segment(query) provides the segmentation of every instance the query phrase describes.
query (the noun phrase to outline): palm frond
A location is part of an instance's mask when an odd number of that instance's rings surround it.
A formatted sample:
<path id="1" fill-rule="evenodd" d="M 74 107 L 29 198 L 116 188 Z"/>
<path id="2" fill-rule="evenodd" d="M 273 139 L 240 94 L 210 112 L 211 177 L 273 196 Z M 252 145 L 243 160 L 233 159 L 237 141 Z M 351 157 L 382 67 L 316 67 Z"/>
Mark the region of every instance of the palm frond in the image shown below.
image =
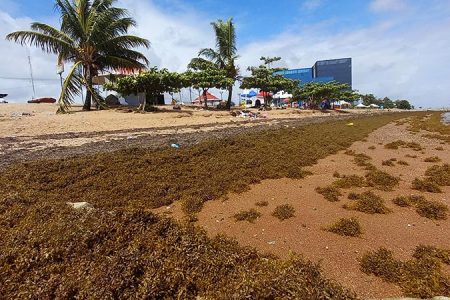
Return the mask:
<path id="1" fill-rule="evenodd" d="M 67 113 L 74 101 L 74 97 L 81 94 L 81 88 L 84 84 L 83 78 L 81 74 L 81 63 L 79 62 L 72 67 L 68 75 L 64 81 L 60 96 L 58 102 L 59 107 L 57 113 Z"/>
<path id="2" fill-rule="evenodd" d="M 135 48 L 142 47 L 149 48 L 150 46 L 150 42 L 146 39 L 141 38 L 136 36 L 128 35 L 121 35 L 102 42 L 97 46 L 101 49 L 103 48 L 108 49 L 110 49 L 115 47 L 126 48 Z"/>
<path id="3" fill-rule="evenodd" d="M 8 34 L 5 39 L 16 42 L 22 45 L 29 44 L 40 48 L 44 51 L 50 53 L 58 54 L 61 52 L 67 53 L 74 47 L 66 41 L 43 33 L 31 31 L 18 31 Z"/>

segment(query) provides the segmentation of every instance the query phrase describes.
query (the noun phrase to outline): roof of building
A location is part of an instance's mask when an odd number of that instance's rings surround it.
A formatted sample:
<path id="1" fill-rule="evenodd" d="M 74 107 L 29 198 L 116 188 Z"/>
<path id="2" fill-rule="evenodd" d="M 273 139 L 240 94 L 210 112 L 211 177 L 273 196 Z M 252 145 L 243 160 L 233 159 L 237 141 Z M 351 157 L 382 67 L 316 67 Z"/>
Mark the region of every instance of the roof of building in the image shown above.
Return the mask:
<path id="1" fill-rule="evenodd" d="M 220 99 L 214 95 L 209 92 L 207 92 L 206 91 L 207 101 L 211 101 L 211 102 L 215 101 L 219 101 Z M 203 102 L 204 100 L 204 96 L 202 95 L 198 97 L 192 102 Z"/>

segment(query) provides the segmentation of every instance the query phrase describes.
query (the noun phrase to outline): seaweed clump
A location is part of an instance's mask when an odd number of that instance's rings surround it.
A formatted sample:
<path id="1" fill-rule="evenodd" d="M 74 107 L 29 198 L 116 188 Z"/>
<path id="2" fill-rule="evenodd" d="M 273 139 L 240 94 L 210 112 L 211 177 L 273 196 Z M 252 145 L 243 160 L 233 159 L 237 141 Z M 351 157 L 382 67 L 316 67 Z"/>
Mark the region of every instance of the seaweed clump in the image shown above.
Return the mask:
<path id="1" fill-rule="evenodd" d="M 366 180 L 369 186 L 374 187 L 380 190 L 386 191 L 390 191 L 399 184 L 400 178 L 391 175 L 383 171 L 379 170 L 370 170 L 366 175 Z"/>
<path id="2" fill-rule="evenodd" d="M 372 274 L 388 282 L 393 283 L 399 286 L 407 297 L 430 298 L 435 296 L 450 295 L 450 280 L 442 269 L 442 260 L 448 252 L 443 250 L 436 251 L 434 247 L 430 248 L 422 246 L 417 247 L 414 255 L 414 259 L 407 261 L 401 261 L 394 258 L 393 253 L 385 248 L 381 248 L 375 251 L 366 253 L 360 260 L 360 266 L 362 271 L 367 274 Z"/>
<path id="3" fill-rule="evenodd" d="M 339 201 L 339 197 L 343 195 L 342 194 L 338 188 L 334 186 L 328 186 L 326 187 L 318 187 L 315 189 L 317 193 L 318 193 L 324 196 L 325 199 L 331 202 L 337 202 Z"/>
<path id="4" fill-rule="evenodd" d="M 277 218 L 281 221 L 291 218 L 295 216 L 295 209 L 292 205 L 286 204 L 278 206 L 277 206 L 271 215 Z"/>
<path id="5" fill-rule="evenodd" d="M 251 209 L 247 211 L 241 211 L 234 215 L 235 220 L 238 221 L 247 221 L 251 223 L 254 223 L 260 216 L 261 218 L 261 213 L 260 213 L 254 209 Z"/>
<path id="6" fill-rule="evenodd" d="M 344 236 L 357 237 L 361 235 L 362 233 L 362 228 L 358 220 L 354 218 L 342 218 L 338 220 L 338 221 L 326 228 L 327 231 L 340 235 Z"/>
<path id="7" fill-rule="evenodd" d="M 386 214 L 392 211 L 384 205 L 384 201 L 381 197 L 377 195 L 370 191 L 358 195 L 355 199 L 355 201 L 343 207 L 349 210 L 354 210 L 369 214 Z"/>

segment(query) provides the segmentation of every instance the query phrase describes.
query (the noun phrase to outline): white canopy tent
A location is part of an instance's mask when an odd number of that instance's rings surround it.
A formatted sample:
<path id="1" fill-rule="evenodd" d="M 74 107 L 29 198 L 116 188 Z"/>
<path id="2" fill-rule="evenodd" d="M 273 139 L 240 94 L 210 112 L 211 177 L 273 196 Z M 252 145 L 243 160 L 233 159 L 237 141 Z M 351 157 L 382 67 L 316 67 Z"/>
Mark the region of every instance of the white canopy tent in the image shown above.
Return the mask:
<path id="1" fill-rule="evenodd" d="M 367 108 L 369 107 L 364 105 L 364 104 L 361 103 L 357 105 L 356 108 Z"/>

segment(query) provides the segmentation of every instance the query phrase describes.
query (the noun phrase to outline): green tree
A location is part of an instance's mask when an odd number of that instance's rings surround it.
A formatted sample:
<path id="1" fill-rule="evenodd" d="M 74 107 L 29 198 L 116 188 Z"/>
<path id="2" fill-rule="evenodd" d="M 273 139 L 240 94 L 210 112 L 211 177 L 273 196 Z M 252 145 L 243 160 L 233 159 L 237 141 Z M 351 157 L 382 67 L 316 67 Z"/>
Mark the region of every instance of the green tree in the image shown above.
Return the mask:
<path id="1" fill-rule="evenodd" d="M 155 99 L 164 92 L 172 93 L 177 92 L 186 85 L 186 80 L 184 75 L 176 72 L 170 72 L 166 69 L 159 70 L 155 67 L 150 69 L 137 75 L 131 75 L 114 80 L 110 83 L 105 85 L 105 88 L 109 90 L 113 90 L 123 95 L 129 95 L 133 94 L 138 95 L 141 93 L 145 93 L 147 97 L 139 99 L 140 104 L 138 110 L 144 111 L 146 108 L 146 104 L 155 105 Z"/>
<path id="2" fill-rule="evenodd" d="M 386 97 L 382 99 L 382 102 L 383 108 L 390 109 L 395 108 L 395 104 L 390 98 Z"/>
<path id="3" fill-rule="evenodd" d="M 278 61 L 282 59 L 279 57 L 261 57 L 260 60 L 264 63 L 257 67 L 250 67 L 247 69 L 251 72 L 251 76 L 245 77 L 243 78 L 241 86 L 242 89 L 247 89 L 256 88 L 263 92 L 265 106 L 268 107 L 272 100 L 270 93 L 276 93 L 283 90 L 286 91 L 293 91 L 298 85 L 300 81 L 289 79 L 278 73 L 276 73 L 285 69 L 281 68 L 273 68 L 271 64 Z"/>
<path id="4" fill-rule="evenodd" d="M 200 50 L 199 55 L 204 57 L 214 63 L 219 68 L 225 71 L 227 76 L 232 84 L 226 87 L 228 91 L 228 96 L 226 108 L 230 109 L 232 100 L 233 86 L 238 77 L 239 70 L 234 61 L 238 58 L 237 51 L 235 26 L 231 17 L 229 20 L 225 21 L 220 20 L 211 23 L 215 33 L 216 39 L 216 49 L 208 48 Z"/>
<path id="5" fill-rule="evenodd" d="M 412 107 L 409 101 L 407 100 L 397 100 L 396 99 L 395 104 L 398 109 L 407 110 L 411 110 L 412 108 Z"/>
<path id="6" fill-rule="evenodd" d="M 364 105 L 368 106 L 372 104 L 381 105 L 383 105 L 383 103 L 381 99 L 379 99 L 372 94 L 368 94 L 364 95 L 361 95 L 362 100 Z"/>
<path id="7" fill-rule="evenodd" d="M 332 82 L 323 83 L 315 82 L 310 82 L 294 90 L 293 97 L 293 101 L 297 101 L 301 100 L 306 101 L 309 105 L 309 107 L 317 107 L 321 101 L 325 99 L 342 100 L 356 100 L 359 98 L 359 94 L 355 91 L 350 89 L 350 86 L 346 84 L 342 84 L 333 80 Z"/>
<path id="8" fill-rule="evenodd" d="M 217 67 L 214 63 L 201 58 L 193 58 L 188 67 L 188 71 L 184 73 L 185 81 L 189 83 L 184 86 L 191 86 L 197 89 L 202 90 L 202 94 L 204 98 L 204 105 L 206 109 L 208 108 L 207 101 L 207 93 L 210 88 L 224 89 L 228 87 L 233 84 L 234 80 L 228 77 L 226 71 Z"/>
<path id="9" fill-rule="evenodd" d="M 87 89 L 83 110 L 90 110 L 92 100 L 99 106 L 103 99 L 93 87 L 93 78 L 102 71 L 126 69 L 144 69 L 148 62 L 144 55 L 131 49 L 137 47 L 149 47 L 149 40 L 128 34 L 128 30 L 136 24 L 135 20 L 129 17 L 126 9 L 114 7 L 115 0 L 56 0 L 56 7 L 60 14 L 61 24 L 60 30 L 44 23 L 32 23 L 30 31 L 17 31 L 8 35 L 7 39 L 23 44 L 28 44 L 40 47 L 43 51 L 58 55 L 58 62 L 74 63 L 65 80 L 58 102 L 59 106 L 58 112 L 66 112 L 74 101 L 74 97 L 82 93 L 82 85 Z"/>

